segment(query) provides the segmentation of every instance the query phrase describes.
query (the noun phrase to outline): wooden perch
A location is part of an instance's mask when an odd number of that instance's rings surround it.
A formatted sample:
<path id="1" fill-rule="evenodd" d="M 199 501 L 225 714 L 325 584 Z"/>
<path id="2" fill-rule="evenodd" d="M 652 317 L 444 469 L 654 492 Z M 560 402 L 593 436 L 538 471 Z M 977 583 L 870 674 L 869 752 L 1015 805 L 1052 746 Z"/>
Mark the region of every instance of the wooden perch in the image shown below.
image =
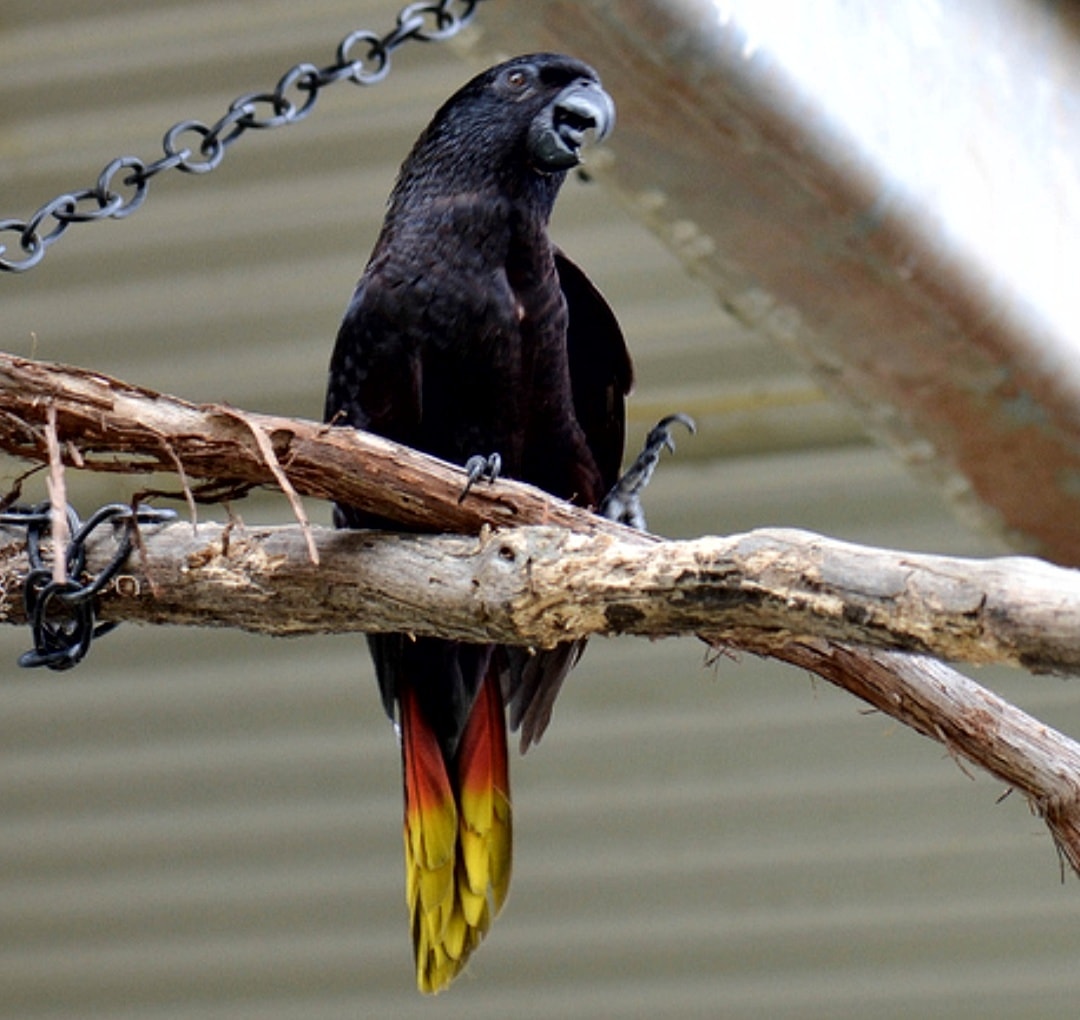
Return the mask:
<path id="1" fill-rule="evenodd" d="M 516 482 L 476 487 L 461 504 L 462 471 L 387 441 L 343 429 L 214 406 L 200 407 L 91 373 L 0 355 L 0 450 L 47 463 L 46 425 L 55 418 L 61 456 L 69 465 L 115 472 L 176 471 L 219 488 L 286 483 L 298 493 L 360 505 L 415 529 L 464 532 L 473 537 L 332 532 L 325 529 L 170 526 L 145 533 L 141 558 L 113 581 L 101 600 L 101 618 L 237 626 L 270 633 L 397 630 L 541 646 L 592 633 L 695 634 L 712 643 L 766 655 L 812 670 L 1021 790 L 1046 821 L 1063 856 L 1080 872 L 1080 747 L 938 662 L 901 651 L 979 663 L 998 662 L 1057 672 L 1080 672 L 1080 575 L 1025 558 L 972 561 L 863 548 L 796 531 L 765 530 L 737 536 L 671 543 L 621 527 Z M 0 622 L 21 619 L 15 592 L 26 564 L 19 536 L 0 534 Z M 102 537 L 91 551 L 90 568 L 110 555 L 111 540 Z M 490 530 L 506 524 L 541 526 Z"/>
<path id="2" fill-rule="evenodd" d="M 543 522 L 595 533 L 620 533 L 648 543 L 651 539 L 557 500 L 530 486 L 512 482 L 474 486 L 467 501 L 457 502 L 466 478 L 460 468 L 376 436 L 348 428 L 248 412 L 217 404 L 197 405 L 75 367 L 28 360 L 0 353 L 0 451 L 25 459 L 49 463 L 45 432 L 50 406 L 54 406 L 65 464 L 94 471 L 129 473 L 166 472 L 210 483 L 211 493 L 252 486 L 279 486 L 278 466 L 297 494 L 363 507 L 410 528 L 475 534 L 485 524 L 493 526 Z M 267 459 L 267 445 L 255 437 L 267 437 L 276 463 Z"/>
<path id="3" fill-rule="evenodd" d="M 320 567 L 312 570 L 304 537 L 297 527 L 235 528 L 204 522 L 194 533 L 188 524 L 143 530 L 143 555 L 127 571 L 140 595 L 134 599 L 110 587 L 98 614 L 103 618 L 161 624 L 211 624 L 275 635 L 394 631 L 543 647 L 589 635 L 702 636 L 714 643 L 782 647 L 791 640 L 829 642 L 932 655 L 952 661 L 1029 667 L 1042 672 L 1080 673 L 1080 575 L 1023 558 L 975 560 L 866 548 L 791 529 L 760 529 L 747 534 L 645 544 L 610 535 L 585 535 L 546 525 L 489 531 L 479 537 L 312 530 Z M 12 591 L 26 564 L 19 533 L 0 534 L 0 580 Z M 95 549 L 102 565 L 114 549 L 110 539 Z"/>

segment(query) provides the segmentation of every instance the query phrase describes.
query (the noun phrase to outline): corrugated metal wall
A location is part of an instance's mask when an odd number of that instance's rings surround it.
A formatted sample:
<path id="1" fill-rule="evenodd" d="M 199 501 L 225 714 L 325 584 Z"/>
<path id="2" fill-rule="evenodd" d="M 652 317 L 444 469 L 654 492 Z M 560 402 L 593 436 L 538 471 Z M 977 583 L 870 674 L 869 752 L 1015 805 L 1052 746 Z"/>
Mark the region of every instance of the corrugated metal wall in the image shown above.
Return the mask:
<path id="1" fill-rule="evenodd" d="M 74 674 L 23 674 L 13 664 L 27 637 L 14 629 L 0 633 L 0 1018 L 260 1018 L 564 1016 L 1015 1017 L 1076 1015 L 1080 903 L 1073 880 L 1062 886 L 1050 839 L 1017 797 L 996 805 L 997 783 L 965 777 L 943 751 L 799 672 L 755 660 L 708 657 L 695 642 L 596 641 L 565 691 L 542 747 L 513 763 L 518 848 L 511 901 L 466 975 L 433 1005 L 413 990 L 402 887 L 399 760 L 358 638 L 271 640 L 228 633 L 125 627 L 101 642 Z M 30 275 L 1 278 L 5 350 L 86 365 L 189 397 L 316 417 L 335 325 L 371 243 L 395 167 L 432 110 L 471 70 L 445 47 L 402 50 L 389 81 L 371 90 L 331 89 L 305 125 L 244 139 L 210 177 L 158 179 L 144 208 L 124 223 L 73 228 Z M 557 238 L 604 286 L 627 329 L 640 369 L 634 416 L 638 434 L 660 410 L 691 409 L 703 427 L 657 480 L 649 505 L 654 529 L 676 536 L 788 523 L 868 542 L 971 554 L 990 549 L 823 399 L 784 356 L 751 344 L 642 229 L 592 187 L 571 183 L 559 213 Z M 390 25 L 395 5 L 366 2 L 67 3 L 35 0 L 0 11 L 0 216 L 25 215 L 58 192 L 90 183 L 115 154 L 153 158 L 160 133 L 181 117 L 216 118 L 235 94 L 268 86 L 300 59 L 326 63 L 346 30 Z M 1066 682 L 987 672 L 980 677 L 1067 733 L 1080 734 L 1080 698 Z M 82 508 L 129 495 L 135 481 L 71 478 Z M 237 506 L 249 521 L 287 520 L 283 501 L 270 495 Z M 3 488 L 19 468 L 0 463 Z"/>

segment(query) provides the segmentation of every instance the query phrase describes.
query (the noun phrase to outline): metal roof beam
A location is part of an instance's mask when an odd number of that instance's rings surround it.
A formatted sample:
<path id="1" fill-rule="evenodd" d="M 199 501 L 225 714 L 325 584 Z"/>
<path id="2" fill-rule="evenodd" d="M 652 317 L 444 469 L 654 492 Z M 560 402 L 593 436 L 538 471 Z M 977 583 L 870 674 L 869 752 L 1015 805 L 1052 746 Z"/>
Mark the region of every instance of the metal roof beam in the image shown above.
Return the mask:
<path id="1" fill-rule="evenodd" d="M 887 438 L 910 463 L 930 467 L 948 489 L 1011 541 L 1066 564 L 1080 563 L 1080 287 L 1073 279 L 1080 262 L 1080 19 L 1074 6 L 1014 0 L 983 0 L 979 4 L 861 0 L 595 0 L 486 4 L 480 18 L 484 48 L 520 51 L 534 46 L 572 51 L 596 65 L 619 103 L 619 126 L 596 167 L 716 292 L 722 304 L 761 334 L 797 350 L 831 390 L 854 404 L 872 431 Z"/>

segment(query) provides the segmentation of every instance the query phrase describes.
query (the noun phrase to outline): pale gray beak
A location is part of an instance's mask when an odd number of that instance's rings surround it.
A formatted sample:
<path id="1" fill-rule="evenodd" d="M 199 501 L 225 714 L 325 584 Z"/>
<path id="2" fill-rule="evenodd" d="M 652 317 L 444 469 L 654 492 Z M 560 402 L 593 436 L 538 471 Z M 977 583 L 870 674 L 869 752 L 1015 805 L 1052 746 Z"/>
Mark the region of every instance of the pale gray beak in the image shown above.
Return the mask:
<path id="1" fill-rule="evenodd" d="M 528 139 L 529 149 L 538 170 L 549 173 L 570 169 L 581 162 L 580 150 L 587 132 L 592 131 L 597 142 L 603 139 L 613 130 L 615 119 L 615 103 L 598 83 L 582 80 L 567 87 L 534 118 L 530 126 Z"/>

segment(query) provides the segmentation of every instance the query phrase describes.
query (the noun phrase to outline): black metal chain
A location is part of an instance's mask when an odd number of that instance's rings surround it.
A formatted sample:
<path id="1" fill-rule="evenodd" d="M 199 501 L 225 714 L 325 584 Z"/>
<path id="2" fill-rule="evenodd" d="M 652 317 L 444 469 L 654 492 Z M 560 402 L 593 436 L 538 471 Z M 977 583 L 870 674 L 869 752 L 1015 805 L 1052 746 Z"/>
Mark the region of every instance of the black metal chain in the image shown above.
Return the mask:
<path id="1" fill-rule="evenodd" d="M 44 666 L 54 670 L 66 670 L 76 665 L 87 653 L 93 639 L 113 629 L 116 623 L 96 624 L 95 599 L 123 566 L 133 547 L 133 530 L 140 525 L 161 524 L 176 518 L 176 511 L 142 506 L 134 510 L 126 504 L 112 504 L 102 507 L 83 523 L 71 506 L 66 508 L 69 539 L 64 553 L 65 581 L 55 580 L 53 568 L 45 560 L 41 544 L 52 528 L 51 505 L 46 502 L 31 506 L 15 505 L 0 514 L 0 526 L 25 528 L 27 536 L 27 556 L 30 568 L 23 582 L 24 607 L 33 636 L 34 648 L 20 656 L 19 664 L 24 667 Z M 118 547 L 107 564 L 93 576 L 86 575 L 87 542 L 94 533 L 106 525 L 112 526 Z"/>
<path id="2" fill-rule="evenodd" d="M 150 164 L 130 155 L 113 159 L 102 171 L 94 186 L 63 194 L 44 204 L 27 220 L 0 219 L 0 234 L 14 233 L 22 256 L 5 258 L 6 247 L 0 241 L 0 271 L 25 272 L 40 263 L 49 247 L 74 223 L 124 218 L 143 205 L 151 179 L 168 169 L 201 175 L 217 168 L 227 149 L 249 130 L 264 130 L 298 122 L 310 113 L 322 89 L 346 80 L 362 86 L 379 83 L 389 74 L 391 52 L 407 41 L 441 41 L 456 35 L 472 18 L 479 0 L 432 0 L 407 4 L 398 14 L 395 27 L 383 35 L 367 30 L 357 30 L 344 37 L 338 47 L 334 64 L 323 67 L 301 62 L 286 72 L 271 91 L 249 93 L 236 98 L 222 117 L 210 126 L 196 120 L 179 121 L 163 135 L 164 155 Z"/>
<path id="3" fill-rule="evenodd" d="M 399 11 L 394 28 L 382 35 L 368 30 L 355 30 L 340 41 L 333 64 L 323 67 L 301 62 L 286 72 L 271 91 L 247 93 L 232 101 L 226 113 L 211 126 L 195 120 L 179 121 L 166 131 L 163 141 L 164 155 L 150 164 L 131 156 L 118 157 L 104 167 L 94 186 L 63 194 L 42 205 L 28 220 L 0 219 L 0 234 L 15 233 L 22 256 L 5 258 L 6 247 L 0 242 L 0 271 L 19 273 L 33 268 L 73 223 L 124 218 L 143 205 L 151 179 L 168 170 L 199 174 L 209 173 L 220 164 L 227 149 L 249 130 L 264 130 L 298 122 L 310 113 L 322 89 L 346 80 L 362 86 L 379 83 L 389 74 L 391 52 L 407 41 L 441 41 L 457 34 L 472 18 L 481 0 L 431 0 L 411 3 Z M 155 524 L 174 519 L 176 511 L 114 504 L 102 507 L 83 523 L 72 508 L 67 508 L 69 542 L 64 552 L 65 580 L 59 582 L 42 554 L 42 543 L 53 527 L 50 503 L 11 506 L 0 512 L 0 527 L 26 528 L 29 571 L 23 583 L 24 604 L 35 647 L 20 657 L 20 666 L 66 670 L 76 665 L 87 653 L 93 639 L 116 627 L 114 623 L 96 624 L 95 599 L 122 567 L 132 549 L 134 530 L 141 524 Z M 118 549 L 105 567 L 92 577 L 85 576 L 87 539 L 106 524 L 118 530 Z"/>

